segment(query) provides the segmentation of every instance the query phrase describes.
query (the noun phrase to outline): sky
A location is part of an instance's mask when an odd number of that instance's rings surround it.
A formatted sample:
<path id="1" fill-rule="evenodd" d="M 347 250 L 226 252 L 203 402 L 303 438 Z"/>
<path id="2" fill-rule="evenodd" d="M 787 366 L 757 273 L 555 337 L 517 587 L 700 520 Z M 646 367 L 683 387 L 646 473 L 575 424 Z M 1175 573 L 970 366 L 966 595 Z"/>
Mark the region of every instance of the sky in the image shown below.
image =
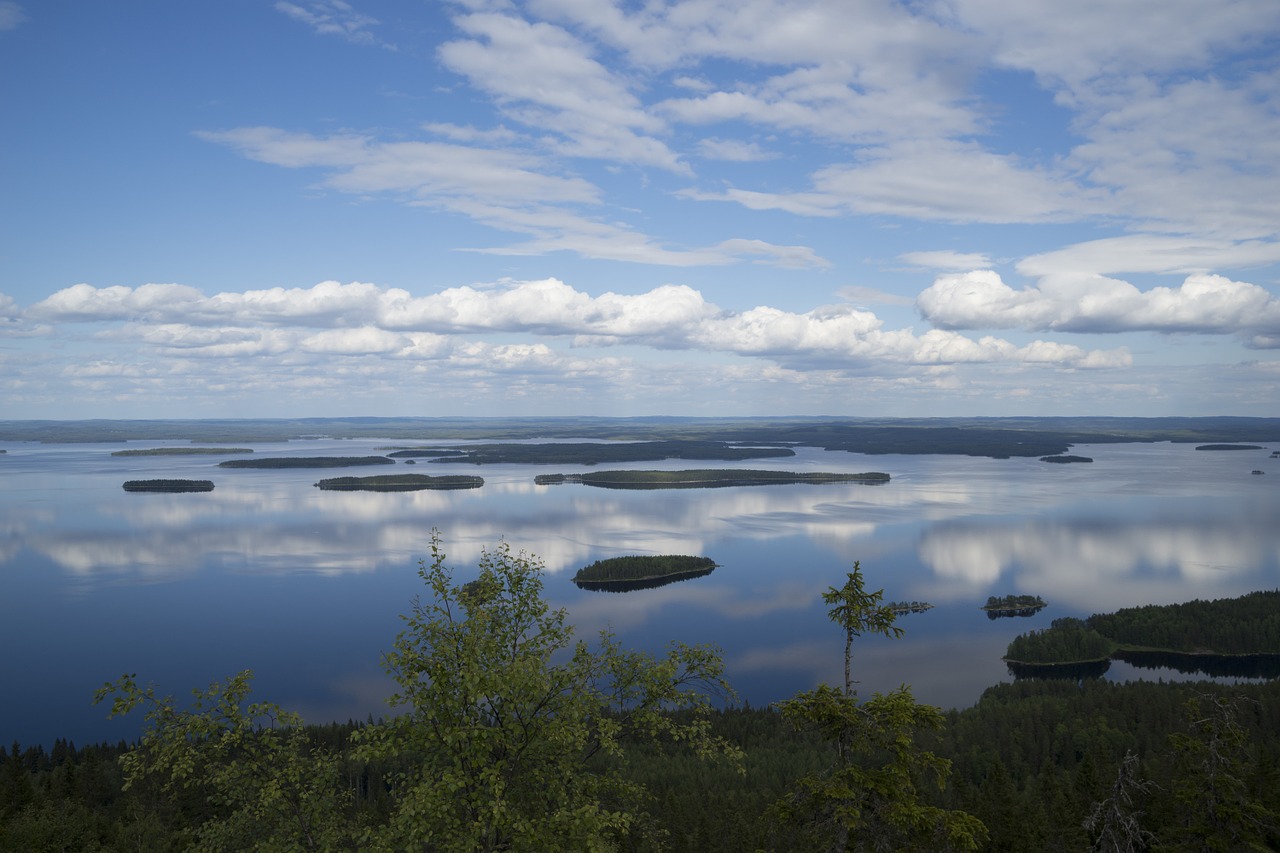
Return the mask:
<path id="1" fill-rule="evenodd" d="M 193 418 L 371 416 L 927 416 L 1280 415 L 1280 3 L 1270 0 L 650 0 L 396 0 L 133 0 L 127 3 L 0 0 L 0 418 Z"/>

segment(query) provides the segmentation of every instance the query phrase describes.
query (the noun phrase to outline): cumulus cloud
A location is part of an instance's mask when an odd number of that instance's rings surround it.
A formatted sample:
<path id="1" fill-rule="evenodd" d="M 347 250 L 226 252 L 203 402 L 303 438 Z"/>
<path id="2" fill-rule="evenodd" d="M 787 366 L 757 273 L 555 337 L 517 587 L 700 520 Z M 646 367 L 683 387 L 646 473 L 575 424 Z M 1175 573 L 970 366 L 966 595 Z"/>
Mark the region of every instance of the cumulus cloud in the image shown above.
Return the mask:
<path id="1" fill-rule="evenodd" d="M 95 288 L 85 283 L 68 288 L 29 308 L 30 314 L 55 323 L 128 321 L 121 335 L 151 345 L 222 357 L 295 351 L 340 355 L 439 356 L 441 336 L 463 341 L 473 336 L 496 333 L 570 340 L 580 348 L 626 344 L 721 353 L 771 360 L 783 365 L 855 366 L 878 362 L 912 365 L 983 363 L 1043 364 L 1070 367 L 1111 367 L 1127 364 L 1127 352 L 1087 352 L 1074 346 L 1038 341 L 1022 346 L 988 336 L 976 341 L 940 328 L 918 335 L 907 329 L 886 330 L 876 314 L 847 305 L 824 306 L 802 314 L 761 305 L 743 312 L 727 311 L 705 300 L 699 292 L 684 285 L 665 285 L 640 294 L 604 293 L 595 297 L 556 279 L 502 282 L 489 288 L 457 287 L 424 296 L 364 283 L 322 282 L 310 288 L 252 290 L 203 296 L 196 289 L 174 285 Z M 522 360 L 548 352 L 539 343 L 534 349 L 499 351 Z"/>
<path id="2" fill-rule="evenodd" d="M 1141 331 L 1275 336 L 1280 330 L 1280 302 L 1262 287 L 1215 275 L 1197 274 L 1188 276 L 1179 287 L 1155 287 L 1143 292 L 1128 282 L 1096 275 L 1066 274 L 1047 276 L 1036 285 L 1017 290 L 1009 286 L 993 270 L 941 276 L 916 299 L 919 312 L 932 323 L 944 329 L 1017 328 L 1035 331 L 1064 331 L 1090 333 Z"/>

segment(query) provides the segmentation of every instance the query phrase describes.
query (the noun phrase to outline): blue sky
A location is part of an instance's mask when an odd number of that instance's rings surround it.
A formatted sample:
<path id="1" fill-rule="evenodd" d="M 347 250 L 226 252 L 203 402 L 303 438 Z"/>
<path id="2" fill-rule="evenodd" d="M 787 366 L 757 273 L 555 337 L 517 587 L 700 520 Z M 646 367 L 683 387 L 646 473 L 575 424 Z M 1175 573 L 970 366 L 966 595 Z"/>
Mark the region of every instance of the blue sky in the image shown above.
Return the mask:
<path id="1" fill-rule="evenodd" d="M 342 2 L 338 0 L 95 3 L 0 1 L 0 418 L 420 415 L 1280 415 L 1280 5 L 1271 0 L 1021 0 L 825 0 Z"/>

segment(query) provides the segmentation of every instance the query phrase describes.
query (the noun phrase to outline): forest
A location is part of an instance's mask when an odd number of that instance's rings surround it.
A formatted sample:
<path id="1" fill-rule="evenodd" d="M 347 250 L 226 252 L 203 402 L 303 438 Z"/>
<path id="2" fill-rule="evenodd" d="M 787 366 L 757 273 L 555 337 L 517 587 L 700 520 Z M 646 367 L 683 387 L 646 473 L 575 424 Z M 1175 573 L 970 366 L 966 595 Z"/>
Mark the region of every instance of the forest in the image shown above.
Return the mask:
<path id="1" fill-rule="evenodd" d="M 297 714 L 251 697 L 251 672 L 238 673 L 179 704 L 128 673 L 102 687 L 95 698 L 113 715 L 144 714 L 144 732 L 136 742 L 80 746 L 65 742 L 0 750 L 0 850 L 434 850 L 801 851 L 824 850 L 1271 850 L 1280 843 L 1280 681 L 1240 685 L 1030 679 L 990 687 L 972 708 L 944 712 L 915 702 L 909 687 L 863 697 L 856 691 L 859 639 L 903 634 L 881 592 L 866 590 L 859 565 L 821 596 L 832 624 L 830 655 L 845 662 L 844 684 L 819 686 L 765 709 L 736 703 L 716 649 L 672 643 L 660 656 L 628 651 L 605 632 L 593 641 L 575 637 L 564 613 L 545 604 L 540 563 L 503 545 L 483 555 L 476 580 L 456 582 L 438 537 L 419 571 L 426 590 L 413 604 L 384 663 L 397 684 L 386 718 L 306 726 Z"/>
<path id="2" fill-rule="evenodd" d="M 1009 645 L 1005 660 L 1022 663 L 1045 664 L 1074 663 L 1107 659 L 1118 652 L 1173 652 L 1189 655 L 1239 656 L 1280 654 L 1280 590 L 1255 592 L 1236 598 L 1125 608 L 1110 614 L 1094 614 L 1085 619 L 1063 618 L 1054 620 L 1049 628 L 1017 636 Z"/>

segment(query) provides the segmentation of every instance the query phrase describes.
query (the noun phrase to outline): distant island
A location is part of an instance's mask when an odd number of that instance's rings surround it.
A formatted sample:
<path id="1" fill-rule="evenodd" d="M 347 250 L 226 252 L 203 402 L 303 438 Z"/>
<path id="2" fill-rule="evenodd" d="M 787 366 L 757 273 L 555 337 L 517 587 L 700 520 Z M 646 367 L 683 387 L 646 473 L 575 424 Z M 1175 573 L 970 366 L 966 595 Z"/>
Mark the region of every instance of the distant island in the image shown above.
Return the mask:
<path id="1" fill-rule="evenodd" d="M 149 456 L 213 455 L 246 454 L 254 452 L 249 448 L 227 447 L 206 447 L 193 446 L 189 447 L 167 447 L 143 449 L 130 449 L 115 451 L 110 455 L 120 457 Z"/>
<path id="2" fill-rule="evenodd" d="M 1121 659 L 1138 666 L 1171 667 L 1202 673 L 1280 677 L 1280 590 L 1254 592 L 1237 598 L 1126 608 L 1110 614 L 1095 614 L 1084 620 L 1068 617 L 1053 620 L 1049 628 L 1021 635 L 1010 642 L 1004 659 L 1015 675 L 1040 676 L 1071 672 L 1071 666 L 1090 665 L 1104 672 L 1110 659 Z"/>
<path id="3" fill-rule="evenodd" d="M 685 580 L 710 574 L 718 565 L 710 558 L 684 555 L 637 555 L 611 558 L 597 561 L 579 570 L 572 580 L 575 584 L 584 589 L 612 591 L 629 591 L 656 587 L 680 580 Z"/>
<path id="4" fill-rule="evenodd" d="M 390 492 L 403 491 L 472 489 L 482 487 L 485 481 L 480 477 L 460 475 L 432 476 L 413 474 L 377 476 L 366 477 L 340 477 L 321 480 L 313 485 L 323 490 L 350 491 L 371 491 Z"/>
<path id="5" fill-rule="evenodd" d="M 270 457 L 251 459 L 228 460 L 218 463 L 218 467 L 231 468 L 280 469 L 324 468 L 395 464 L 395 460 L 382 456 L 364 456 L 360 457 Z"/>
<path id="6" fill-rule="evenodd" d="M 570 464 L 593 465 L 607 463 L 640 462 L 673 459 L 735 461 L 760 458 L 790 457 L 796 454 L 790 447 L 771 446 L 741 447 L 721 441 L 677 440 L 616 442 L 570 442 L 474 445 L 461 448 L 427 448 L 397 451 L 394 456 L 431 456 L 430 461 L 439 463 L 498 464 Z"/>
<path id="7" fill-rule="evenodd" d="M 998 418 L 710 417 L 653 417 L 611 418 L 562 416 L 497 418 L 387 417 L 202 420 L 0 420 L 0 441 L 32 441 L 46 443 L 183 440 L 222 445 L 314 439 L 370 438 L 392 442 L 471 441 L 514 442 L 536 437 L 542 442 L 624 442 L 630 445 L 660 442 L 707 443 L 735 451 L 770 451 L 768 455 L 789 455 L 793 447 L 809 447 L 863 454 L 957 454 L 998 458 L 1062 455 L 1072 446 L 1137 442 L 1218 443 L 1280 442 L 1280 418 L 1222 417 L 1012 417 Z"/>
<path id="8" fill-rule="evenodd" d="M 1051 456 L 1039 457 L 1041 462 L 1065 464 L 1072 463 L 1091 463 L 1095 460 L 1089 457 L 1074 455 L 1055 455 Z"/>
<path id="9" fill-rule="evenodd" d="M 931 603 L 918 601 L 904 602 L 894 601 L 883 605 L 888 609 L 894 613 L 900 615 L 911 613 L 919 613 L 927 611 L 935 607 Z"/>
<path id="10" fill-rule="evenodd" d="M 1198 446 L 1194 449 L 1198 451 L 1226 451 L 1249 450 L 1261 450 L 1265 448 L 1257 445 L 1229 444 L 1207 444 Z"/>
<path id="11" fill-rule="evenodd" d="M 1024 617 L 1031 616 L 1048 605 L 1039 595 L 1007 595 L 1002 597 L 990 596 L 981 609 L 987 612 L 988 618 L 993 619 L 1008 617 Z"/>
<path id="12" fill-rule="evenodd" d="M 747 469 L 696 469 L 671 471 L 649 470 L 626 470 L 565 474 L 541 475 L 535 477 L 535 483 L 541 485 L 576 483 L 604 488 L 627 489 L 652 489 L 705 488 L 752 485 L 849 483 L 880 484 L 890 482 L 890 474 L 875 472 L 851 474 L 816 472 L 797 473 L 793 472 Z"/>
<path id="13" fill-rule="evenodd" d="M 151 479 L 149 480 L 130 480 L 123 483 L 123 490 L 130 492 L 160 492 L 171 493 L 194 492 L 208 492 L 214 489 L 213 481 L 207 480 L 175 479 Z"/>

